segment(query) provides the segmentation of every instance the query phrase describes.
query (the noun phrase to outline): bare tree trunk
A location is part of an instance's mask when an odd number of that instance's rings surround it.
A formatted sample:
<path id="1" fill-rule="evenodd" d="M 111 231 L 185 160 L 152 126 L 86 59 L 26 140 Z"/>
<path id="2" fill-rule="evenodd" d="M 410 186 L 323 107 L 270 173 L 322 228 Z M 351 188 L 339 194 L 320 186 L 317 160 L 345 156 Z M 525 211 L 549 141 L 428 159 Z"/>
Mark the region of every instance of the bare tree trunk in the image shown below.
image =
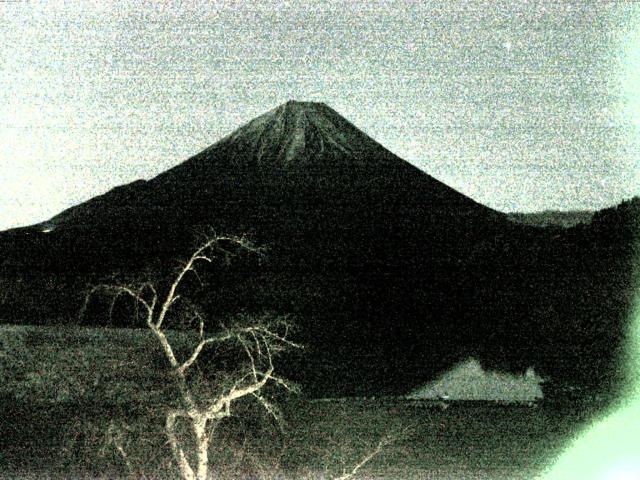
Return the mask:
<path id="1" fill-rule="evenodd" d="M 175 423 L 178 416 L 175 412 L 172 412 L 167 415 L 166 422 L 166 433 L 168 437 L 171 448 L 177 463 L 183 480 L 195 480 L 195 475 L 179 443 L 175 430 Z"/>
<path id="2" fill-rule="evenodd" d="M 209 437 L 206 430 L 207 418 L 201 415 L 199 415 L 192 419 L 192 426 L 194 431 L 197 444 L 196 446 L 197 450 L 197 463 L 196 480 L 207 480 L 208 476 L 209 458 L 208 460 Z"/>

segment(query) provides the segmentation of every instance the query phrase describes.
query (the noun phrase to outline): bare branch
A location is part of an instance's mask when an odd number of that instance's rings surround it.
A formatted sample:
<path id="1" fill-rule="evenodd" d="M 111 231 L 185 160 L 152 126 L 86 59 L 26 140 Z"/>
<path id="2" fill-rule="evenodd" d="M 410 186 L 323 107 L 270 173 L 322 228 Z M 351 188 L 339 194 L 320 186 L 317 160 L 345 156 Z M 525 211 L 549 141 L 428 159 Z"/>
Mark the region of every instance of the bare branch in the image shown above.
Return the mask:
<path id="1" fill-rule="evenodd" d="M 272 374 L 271 379 L 271 380 L 282 387 L 286 390 L 290 392 L 294 393 L 298 391 L 299 387 L 290 383 L 286 381 L 280 377 L 273 375 Z"/>
<path id="2" fill-rule="evenodd" d="M 171 285 L 162 306 L 155 325 L 159 329 L 162 325 L 169 309 L 174 302 L 176 297 L 176 291 L 178 287 L 187 273 L 194 270 L 196 262 L 201 261 L 212 263 L 212 257 L 205 255 L 205 252 L 215 246 L 217 247 L 220 242 L 224 240 L 234 242 L 243 247 L 242 241 L 231 237 L 216 236 L 207 240 L 195 251 L 180 270 Z"/>
<path id="3" fill-rule="evenodd" d="M 192 269 L 191 271 L 197 279 L 201 287 L 204 284 L 199 274 L 196 269 Z"/>
<path id="4" fill-rule="evenodd" d="M 112 315 L 115 303 L 120 296 L 127 295 L 133 299 L 136 302 L 144 307 L 147 312 L 148 317 L 153 315 L 153 310 L 155 306 L 156 297 L 155 294 L 155 289 L 153 290 L 154 294 L 151 304 L 146 301 L 141 294 L 141 290 L 137 291 L 132 287 L 125 285 L 116 285 L 100 284 L 92 287 L 85 296 L 85 300 L 80 312 L 80 317 L 82 318 L 86 312 L 90 300 L 96 293 L 103 292 L 113 296 L 111 305 L 110 306 L 110 315 Z"/>
<path id="5" fill-rule="evenodd" d="M 118 430 L 115 426 L 113 422 L 111 422 L 108 428 L 107 433 L 107 442 L 112 443 L 118 453 L 122 459 L 128 472 L 129 476 L 133 477 L 135 470 L 127 454 L 122 442 L 122 432 Z"/>
<path id="6" fill-rule="evenodd" d="M 167 338 L 164 332 L 160 329 L 150 320 L 150 328 L 156 337 L 159 341 L 164 353 L 170 364 L 174 369 L 179 369 L 179 363 L 174 353 L 170 343 Z"/>
<path id="7" fill-rule="evenodd" d="M 241 338 L 240 342 L 248 357 L 250 361 L 251 369 L 254 381 L 257 381 L 257 373 L 255 361 L 254 357 L 249 348 L 244 341 L 243 342 Z"/>
<path id="8" fill-rule="evenodd" d="M 258 372 L 258 376 L 262 377 L 261 379 L 243 387 L 238 386 L 243 382 L 238 382 L 230 389 L 228 393 L 219 397 L 206 410 L 207 417 L 212 419 L 221 418 L 221 414 L 226 412 L 226 416 L 230 415 L 230 406 L 232 402 L 248 395 L 251 395 L 263 388 L 272 377 L 273 372 L 273 368 L 269 368 L 265 373 Z"/>
<path id="9" fill-rule="evenodd" d="M 253 330 L 250 330 L 249 332 L 254 341 L 256 348 L 257 355 L 262 356 L 262 351 L 260 347 L 260 342 L 258 339 L 258 338 Z"/>
<path id="10" fill-rule="evenodd" d="M 285 326 L 286 330 L 283 336 L 277 334 L 271 330 L 264 327 L 252 327 L 251 330 L 257 332 L 259 332 L 271 338 L 289 346 L 294 348 L 301 349 L 303 348 L 303 346 L 292 341 L 287 339 L 286 336 L 287 336 L 289 327 Z"/>
<path id="11" fill-rule="evenodd" d="M 205 261 L 209 263 L 213 262 L 211 261 L 213 260 L 209 257 L 202 255 L 197 255 L 199 256 L 192 257 L 192 259 L 190 263 L 192 264 L 199 260 Z M 191 270 L 194 268 L 192 267 L 188 269 Z"/>
<path id="12" fill-rule="evenodd" d="M 407 427 L 397 434 L 390 434 L 383 436 L 372 450 L 368 451 L 356 465 L 349 471 L 343 471 L 342 475 L 333 479 L 334 480 L 348 480 L 354 477 L 358 472 L 362 468 L 366 465 L 382 452 L 388 446 L 396 442 L 401 438 L 407 435 L 408 432 L 411 431 L 411 427 Z"/>
<path id="13" fill-rule="evenodd" d="M 214 343 L 221 343 L 231 338 L 232 336 L 231 334 L 227 334 L 222 336 L 216 337 L 210 337 L 200 341 L 194 350 L 189 358 L 179 366 L 178 371 L 183 374 L 189 367 L 193 365 L 204 348 L 207 344 Z M 200 331 L 202 332 L 202 328 Z"/>
<path id="14" fill-rule="evenodd" d="M 383 446 L 382 441 L 377 444 L 375 448 L 366 454 L 349 472 L 344 472 L 341 476 L 333 478 L 335 480 L 348 480 L 354 477 L 357 473 L 357 472 L 374 458 L 382 452 Z"/>
<path id="15" fill-rule="evenodd" d="M 251 395 L 260 403 L 270 416 L 272 416 L 276 422 L 280 423 L 281 419 L 280 415 L 276 407 L 258 393 L 256 392 Z"/>

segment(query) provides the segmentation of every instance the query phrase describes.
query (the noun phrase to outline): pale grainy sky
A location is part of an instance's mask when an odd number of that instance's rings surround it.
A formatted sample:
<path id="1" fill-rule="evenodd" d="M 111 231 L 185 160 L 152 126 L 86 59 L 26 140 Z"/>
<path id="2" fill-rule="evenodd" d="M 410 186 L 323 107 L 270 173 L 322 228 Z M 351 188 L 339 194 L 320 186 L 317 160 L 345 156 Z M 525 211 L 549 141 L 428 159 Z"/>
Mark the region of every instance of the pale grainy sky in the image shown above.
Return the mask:
<path id="1" fill-rule="evenodd" d="M 119 184 L 156 175 L 212 143 L 241 124 L 289 99 L 324 101 L 398 155 L 469 196 L 492 207 L 506 211 L 605 207 L 640 192 L 640 3 L 602 0 L 568 2 L 506 1 L 246 2 L 143 2 L 138 0 L 81 2 L 0 1 L 0 229 L 38 222 Z"/>

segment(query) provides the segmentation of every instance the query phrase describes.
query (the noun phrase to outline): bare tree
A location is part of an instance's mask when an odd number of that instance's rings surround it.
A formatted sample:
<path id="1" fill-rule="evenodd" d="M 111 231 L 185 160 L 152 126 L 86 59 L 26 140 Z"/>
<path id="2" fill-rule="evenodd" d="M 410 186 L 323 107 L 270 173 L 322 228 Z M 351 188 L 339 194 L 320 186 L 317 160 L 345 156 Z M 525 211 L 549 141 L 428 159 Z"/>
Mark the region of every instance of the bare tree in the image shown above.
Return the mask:
<path id="1" fill-rule="evenodd" d="M 267 315 L 229 325 L 221 324 L 214 329 L 208 323 L 205 314 L 188 301 L 181 288 L 189 275 L 199 276 L 195 267 L 202 264 L 212 264 L 219 258 L 227 260 L 239 251 L 261 252 L 243 237 L 214 236 L 206 239 L 180 267 L 166 288 L 162 289 L 150 282 L 134 284 L 98 285 L 92 288 L 86 298 L 84 311 L 92 295 L 98 291 L 111 295 L 111 313 L 118 297 L 129 297 L 138 308 L 167 360 L 177 387 L 179 398 L 178 406 L 169 408 L 165 418 L 165 432 L 182 480 L 204 480 L 209 478 L 210 467 L 209 450 L 213 424 L 231 416 L 235 403 L 242 398 L 252 398 L 258 401 L 268 413 L 277 418 L 279 413 L 261 392 L 269 384 L 275 384 L 287 389 L 292 389 L 290 384 L 275 374 L 274 358 L 285 350 L 301 347 L 290 339 L 290 323 L 286 317 Z M 233 342 L 246 358 L 227 386 L 214 395 L 202 395 L 191 372 L 205 349 L 213 349 Z M 195 329 L 195 340 L 187 352 L 178 354 L 167 334 L 167 324 L 178 303 L 182 303 Z M 190 430 L 195 452 L 189 452 L 178 430 L 178 422 L 185 422 Z M 115 445 L 124 459 L 128 461 L 122 443 Z"/>

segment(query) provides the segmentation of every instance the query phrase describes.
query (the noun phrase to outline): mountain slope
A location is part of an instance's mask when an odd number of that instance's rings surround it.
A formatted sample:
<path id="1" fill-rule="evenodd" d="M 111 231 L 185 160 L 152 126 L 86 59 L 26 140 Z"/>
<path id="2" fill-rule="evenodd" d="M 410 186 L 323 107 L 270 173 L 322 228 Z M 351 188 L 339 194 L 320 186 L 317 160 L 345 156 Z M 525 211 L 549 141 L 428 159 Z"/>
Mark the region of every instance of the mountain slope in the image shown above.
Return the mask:
<path id="1" fill-rule="evenodd" d="M 473 211 L 495 216 L 499 215 L 439 182 L 391 153 L 324 104 L 290 101 L 255 119 L 188 160 L 147 182 L 139 181 L 119 187 L 102 196 L 68 210 L 47 222 L 60 226 L 77 226 L 104 221 L 104 216 L 124 215 L 133 207 L 142 222 L 144 215 L 135 206 L 146 208 L 186 205 L 197 208 L 199 203 L 210 203 L 214 200 L 224 201 L 222 194 L 237 197 L 244 192 L 255 197 L 257 192 L 247 190 L 256 189 L 267 196 L 278 196 L 278 190 L 297 189 L 286 194 L 322 195 L 326 197 L 346 195 L 354 202 L 359 194 L 376 193 L 389 203 L 401 196 L 414 197 L 421 204 L 429 204 L 431 209 L 456 209 L 460 215 Z"/>

